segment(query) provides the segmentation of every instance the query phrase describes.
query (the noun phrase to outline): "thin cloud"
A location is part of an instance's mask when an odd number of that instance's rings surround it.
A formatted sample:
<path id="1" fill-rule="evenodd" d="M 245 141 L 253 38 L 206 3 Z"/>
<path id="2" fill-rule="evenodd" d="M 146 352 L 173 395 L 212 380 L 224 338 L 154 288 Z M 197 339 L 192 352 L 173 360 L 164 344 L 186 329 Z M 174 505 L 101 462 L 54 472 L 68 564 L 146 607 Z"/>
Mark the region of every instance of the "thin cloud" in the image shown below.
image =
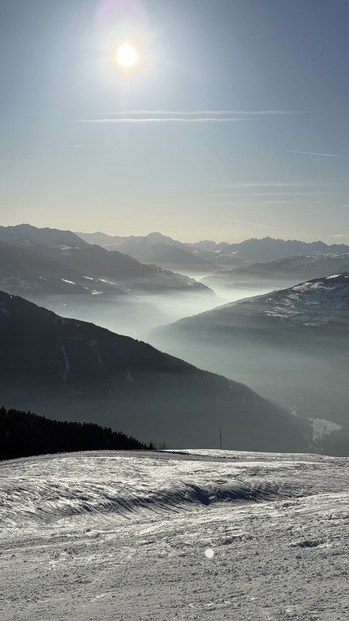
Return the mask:
<path id="1" fill-rule="evenodd" d="M 299 205 L 297 206 L 310 204 L 307 201 L 299 199 L 293 199 L 291 194 L 288 200 L 267 200 L 263 199 L 261 200 L 255 201 L 255 206 L 267 206 L 288 205 L 292 206 Z M 252 204 L 248 202 L 249 197 L 246 197 L 246 200 L 242 200 L 238 201 L 232 199 L 229 201 L 222 201 L 212 204 L 212 207 L 232 206 L 237 207 L 246 207 L 247 204 Z"/>
<path id="2" fill-rule="evenodd" d="M 325 181 L 321 182 L 317 181 L 296 181 L 292 182 L 282 181 L 250 181 L 246 182 L 235 182 L 218 186 L 216 186 L 217 191 L 218 190 L 251 189 L 266 188 L 272 189 L 273 188 L 291 188 L 324 187 L 328 187 L 342 185 L 348 185 L 348 182 L 335 182 Z"/>
<path id="3" fill-rule="evenodd" d="M 270 192 L 237 192 L 221 193 L 211 194 L 210 196 L 218 198 L 237 197 L 255 198 L 266 197 L 281 197 L 290 196 L 294 197 L 303 196 L 309 197 L 310 196 L 322 196 L 323 192 L 303 191 L 296 191 L 290 190 L 279 192 L 280 191 Z M 247 191 L 250 188 L 246 188 Z"/>
<path id="4" fill-rule="evenodd" d="M 246 182 L 234 182 L 229 184 L 218 186 L 216 187 L 223 190 L 236 189 L 243 189 L 250 190 L 248 189 L 269 188 L 280 188 L 301 187 L 309 185 L 309 182 L 296 182 L 274 181 L 248 181 Z"/>
<path id="5" fill-rule="evenodd" d="M 337 158 L 342 156 L 339 155 L 330 153 L 312 152 L 305 151 L 293 150 L 286 149 L 284 150 L 277 150 L 280 151 L 296 154 L 312 156 L 322 157 L 333 158 Z"/>
<path id="6" fill-rule="evenodd" d="M 250 120 L 255 116 L 270 116 L 298 114 L 300 111 L 286 110 L 190 110 L 185 111 L 181 110 L 124 110 L 106 114 L 100 114 L 88 119 L 80 119 L 80 122 L 97 123 L 199 123 L 215 123 L 242 122 Z"/>
<path id="7" fill-rule="evenodd" d="M 173 115 L 180 116 L 193 116 L 208 115 L 212 116 L 227 115 L 243 116 L 266 115 L 284 115 L 301 114 L 303 111 L 295 110 L 189 110 L 185 111 L 181 110 L 136 110 L 124 110 L 113 112 L 109 115 L 113 117 L 120 116 L 138 116 L 142 115 L 147 116 Z"/>
<path id="8" fill-rule="evenodd" d="M 195 118 L 173 117 L 142 117 L 138 118 L 130 117 L 124 117 L 122 118 L 94 119 L 81 119 L 80 122 L 89 123 L 110 124 L 123 124 L 127 123 L 129 124 L 152 123 L 214 123 L 237 122 L 251 121 L 247 118 L 219 117 L 201 117 Z"/>

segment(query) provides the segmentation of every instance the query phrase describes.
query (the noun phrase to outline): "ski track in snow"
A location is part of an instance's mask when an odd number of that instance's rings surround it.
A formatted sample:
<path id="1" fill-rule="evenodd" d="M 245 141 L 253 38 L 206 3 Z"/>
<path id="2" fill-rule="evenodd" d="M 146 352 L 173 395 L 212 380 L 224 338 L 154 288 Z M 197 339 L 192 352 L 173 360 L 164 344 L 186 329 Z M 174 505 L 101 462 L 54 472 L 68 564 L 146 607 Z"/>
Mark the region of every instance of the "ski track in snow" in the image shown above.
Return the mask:
<path id="1" fill-rule="evenodd" d="M 261 453 L 207 450 L 172 452 L 92 452 L 24 458 L 0 463 L 0 617 L 2 621 L 28 621 L 73 619 L 77 621 L 107 620 L 128 621 L 208 620 L 277 621 L 295 620 L 314 621 L 347 621 L 349 614 L 348 580 L 349 576 L 348 546 L 349 508 L 348 473 L 349 459 L 313 455 Z"/>

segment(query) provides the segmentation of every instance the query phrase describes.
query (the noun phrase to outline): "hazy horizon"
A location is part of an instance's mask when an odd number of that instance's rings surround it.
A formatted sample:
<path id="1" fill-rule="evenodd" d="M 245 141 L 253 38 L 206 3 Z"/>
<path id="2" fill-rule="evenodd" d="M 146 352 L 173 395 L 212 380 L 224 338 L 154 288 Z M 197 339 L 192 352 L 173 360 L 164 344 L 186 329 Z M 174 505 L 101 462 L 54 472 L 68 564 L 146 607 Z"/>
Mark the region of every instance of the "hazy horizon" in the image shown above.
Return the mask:
<path id="1" fill-rule="evenodd" d="M 348 164 L 349 148 L 347 114 L 349 102 L 347 29 L 349 5 L 341 0 L 284 0 L 220 0 L 219 7 L 211 0 L 161 0 L 76 0 L 73 6 L 53 0 L 14 0 L 10 3 L 0 0 L 1 65 L 3 96 L 0 104 L 1 144 L 1 181 L 2 225 L 30 222 L 34 226 L 89 232 L 102 231 L 118 236 L 145 235 L 154 230 L 183 241 L 206 240 L 240 242 L 246 239 L 268 237 L 332 243 L 349 242 L 349 197 Z M 122 67 L 115 58 L 120 45 L 126 41 L 135 47 L 139 59 L 133 67 Z"/>
<path id="2" fill-rule="evenodd" d="M 4 225 L 0 226 L 13 227 L 25 225 L 35 226 L 36 228 L 62 230 L 69 230 L 77 235 L 85 235 L 101 234 L 112 237 L 146 237 L 152 234 L 159 234 L 165 237 L 170 237 L 175 241 L 181 242 L 187 244 L 194 244 L 207 241 L 211 241 L 217 244 L 224 243 L 237 244 L 254 239 L 259 241 L 265 239 L 273 239 L 277 241 L 298 241 L 306 243 L 311 243 L 322 242 L 329 246 L 342 244 L 349 245 L 349 238 L 347 241 L 339 238 L 326 240 L 326 234 L 320 239 L 310 235 L 306 238 L 302 237 L 273 237 L 270 235 L 253 235 L 239 239 L 229 239 L 226 237 L 219 238 L 207 237 L 195 238 L 190 234 L 186 235 L 184 234 L 179 238 L 173 237 L 168 231 L 156 230 L 147 230 L 141 234 L 134 231 L 127 234 L 121 234 L 117 232 L 112 232 L 99 229 L 81 230 L 66 229 L 57 223 L 50 226 L 43 223 L 39 226 L 29 222 L 15 222 Z"/>

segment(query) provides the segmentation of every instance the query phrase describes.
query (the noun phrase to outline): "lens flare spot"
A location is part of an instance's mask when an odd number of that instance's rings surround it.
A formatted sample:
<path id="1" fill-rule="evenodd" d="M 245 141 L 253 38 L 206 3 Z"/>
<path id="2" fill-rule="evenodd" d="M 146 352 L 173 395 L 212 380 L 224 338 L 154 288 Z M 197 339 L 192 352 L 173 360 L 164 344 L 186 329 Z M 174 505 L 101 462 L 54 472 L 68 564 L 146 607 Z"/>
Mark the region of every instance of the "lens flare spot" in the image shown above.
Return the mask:
<path id="1" fill-rule="evenodd" d="M 134 66 L 137 62 L 138 58 L 138 54 L 134 46 L 128 43 L 123 43 L 118 49 L 116 56 L 117 61 L 121 66 L 126 67 L 130 67 Z"/>
<path id="2" fill-rule="evenodd" d="M 211 548 L 209 548 L 205 550 L 205 554 L 206 558 L 211 559 L 213 558 L 214 554 L 214 550 Z"/>

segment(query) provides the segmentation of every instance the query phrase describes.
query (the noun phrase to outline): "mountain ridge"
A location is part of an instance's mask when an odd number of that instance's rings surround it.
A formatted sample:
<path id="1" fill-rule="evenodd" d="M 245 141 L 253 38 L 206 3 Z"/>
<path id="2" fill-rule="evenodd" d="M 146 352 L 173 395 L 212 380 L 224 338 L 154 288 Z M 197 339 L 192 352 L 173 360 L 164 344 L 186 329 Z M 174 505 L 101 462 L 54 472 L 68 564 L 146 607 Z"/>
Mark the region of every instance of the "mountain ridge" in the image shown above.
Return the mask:
<path id="1" fill-rule="evenodd" d="M 131 236 L 127 237 L 111 236 L 100 233 L 78 233 L 85 242 L 92 243 L 101 243 L 108 250 L 116 249 L 126 253 L 145 263 L 154 263 L 164 267 L 192 272 L 211 272 L 220 267 L 228 268 L 257 263 L 265 263 L 297 255 L 312 254 L 335 254 L 349 252 L 349 246 L 342 244 L 336 244 L 328 245 L 321 241 L 307 242 L 296 240 L 286 240 L 270 238 L 252 238 L 239 243 L 217 242 L 209 240 L 191 243 L 184 243 L 157 232 L 142 236 Z"/>
<path id="2" fill-rule="evenodd" d="M 268 450 L 277 445 L 280 449 L 307 450 L 311 444 L 311 429 L 307 422 L 292 416 L 284 409 L 267 401 L 242 384 L 215 374 L 202 371 L 184 361 L 159 351 L 149 345 L 114 333 L 89 323 L 60 317 L 21 298 L 0 292 L 0 337 L 2 344 L 2 358 L 0 362 L 0 387 L 4 406 L 20 409 L 30 409 L 38 414 L 54 418 L 91 422 L 118 429 L 143 441 L 165 442 L 178 448 L 194 443 L 197 448 L 211 445 L 217 432 L 217 420 L 225 427 L 226 445 L 246 449 L 250 446 Z"/>
<path id="3" fill-rule="evenodd" d="M 182 357 L 194 364 L 200 363 L 208 370 L 230 376 L 234 373 L 235 378 L 250 386 L 270 399 L 301 411 L 310 418 L 330 420 L 343 426 L 342 435 L 345 454 L 349 454 L 349 421 L 347 407 L 349 396 L 347 369 L 349 341 L 349 274 L 342 274 L 304 282 L 291 287 L 229 303 L 153 331 L 151 342 L 176 356 L 181 349 Z"/>

